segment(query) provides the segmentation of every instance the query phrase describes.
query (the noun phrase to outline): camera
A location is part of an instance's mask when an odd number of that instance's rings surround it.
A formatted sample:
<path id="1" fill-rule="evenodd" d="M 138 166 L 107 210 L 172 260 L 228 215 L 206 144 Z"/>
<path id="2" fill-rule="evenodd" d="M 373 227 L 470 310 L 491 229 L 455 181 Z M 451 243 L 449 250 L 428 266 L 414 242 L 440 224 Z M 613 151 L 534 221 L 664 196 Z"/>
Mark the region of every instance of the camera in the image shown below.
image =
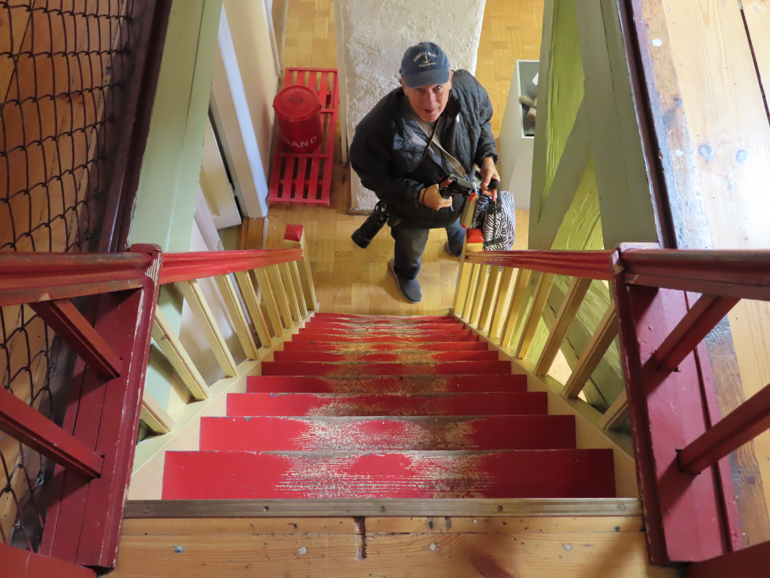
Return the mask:
<path id="1" fill-rule="evenodd" d="M 364 222 L 351 236 L 355 244 L 364 249 L 368 247 L 372 240 L 379 232 L 388 221 L 389 215 L 385 201 L 379 201 L 374 210 Z"/>
<path id="2" fill-rule="evenodd" d="M 379 201 L 374 210 L 364 222 L 351 236 L 355 244 L 364 249 L 366 249 L 374 238 L 388 221 L 390 214 L 384 201 Z M 479 188 L 473 181 L 454 175 L 450 175 L 440 180 L 440 189 L 441 195 L 445 198 L 450 198 L 452 194 L 458 194 L 466 198 L 470 197 L 474 193 L 478 193 Z M 489 187 L 493 189 L 497 189 L 499 185 L 497 180 L 493 179 L 490 183 Z"/>

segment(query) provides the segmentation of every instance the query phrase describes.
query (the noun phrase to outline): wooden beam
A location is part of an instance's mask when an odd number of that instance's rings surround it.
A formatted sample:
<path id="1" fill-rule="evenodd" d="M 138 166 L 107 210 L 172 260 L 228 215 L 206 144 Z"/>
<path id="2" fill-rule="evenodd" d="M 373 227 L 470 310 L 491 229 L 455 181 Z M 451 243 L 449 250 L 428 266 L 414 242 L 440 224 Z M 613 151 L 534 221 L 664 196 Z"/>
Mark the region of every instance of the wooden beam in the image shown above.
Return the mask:
<path id="1" fill-rule="evenodd" d="M 275 301 L 278 307 L 278 311 L 283 322 L 283 326 L 286 330 L 290 330 L 293 325 L 292 317 L 286 288 L 285 288 L 278 265 L 273 265 L 265 268 L 269 279 Z"/>
<path id="2" fill-rule="evenodd" d="M 529 310 L 518 344 L 512 356 L 518 359 L 525 358 L 527 355 L 544 310 L 546 306 L 549 294 L 554 282 L 555 275 L 550 273 L 541 273 L 534 295 L 532 304 Z"/>
<path id="3" fill-rule="evenodd" d="M 119 376 L 122 365 L 121 359 L 68 299 L 30 303 L 29 305 L 56 334 L 92 369 L 101 377 L 108 378 L 114 378 Z"/>
<path id="4" fill-rule="evenodd" d="M 585 81 L 585 101 L 588 106 L 593 154 L 599 198 L 604 245 L 611 248 L 622 242 L 658 242 L 660 234 L 647 167 L 654 167 L 654 159 L 646 158 L 642 143 L 645 137 L 640 131 L 628 63 L 633 57 L 625 52 L 632 49 L 624 40 L 618 0 L 601 0 L 594 2 L 574 2 Z"/>
<path id="5" fill-rule="evenodd" d="M 311 265 L 306 246 L 306 238 L 304 234 L 304 227 L 297 225 L 287 225 L 284 237 L 284 246 L 287 248 L 301 248 L 303 256 L 298 263 L 298 267 L 302 288 L 308 310 L 319 311 L 319 306 L 315 290 Z"/>
<path id="6" fill-rule="evenodd" d="M 152 332 L 152 336 L 160 349 L 179 375 L 194 399 L 199 400 L 207 399 L 209 395 L 209 389 L 203 378 L 191 359 L 159 307 L 156 305 Z"/>
<path id="7" fill-rule="evenodd" d="M 472 305 L 470 316 L 470 324 L 478 327 L 479 320 L 481 316 L 482 309 L 487 299 L 487 292 L 489 287 L 489 283 L 491 271 L 489 266 L 479 266 L 479 281 L 474 302 Z"/>
<path id="8" fill-rule="evenodd" d="M 286 516 L 309 517 L 371 516 L 383 517 L 400 516 L 613 516 L 621 515 L 641 516 L 641 506 L 639 500 L 634 498 L 516 499 L 407 499 L 328 499 L 264 500 L 153 500 L 127 501 L 124 518 L 144 518 L 277 517 Z"/>
<path id="9" fill-rule="evenodd" d="M 308 309 L 303 290 L 299 273 L 299 269 L 298 262 L 294 261 L 288 264 L 292 281 L 300 310 L 300 317 L 303 318 L 308 315 Z"/>
<path id="10" fill-rule="evenodd" d="M 516 278 L 511 305 L 508 312 L 505 326 L 503 332 L 503 337 L 501 341 L 501 346 L 505 348 L 510 347 L 512 343 L 520 311 L 529 283 L 532 271 L 524 269 L 520 269 Z"/>
<path id="11" fill-rule="evenodd" d="M 464 242 L 463 251 L 460 260 L 460 271 L 458 275 L 454 303 L 452 309 L 453 313 L 462 319 L 467 320 L 465 313 L 467 299 L 470 291 L 473 267 L 472 265 L 465 262 L 465 258 L 468 253 L 477 252 L 483 250 L 483 243 L 475 236 L 469 240 L 470 228 L 466 232 L 466 238 Z"/>
<path id="12" fill-rule="evenodd" d="M 190 308 L 201 327 L 218 362 L 227 377 L 235 376 L 236 364 L 206 300 L 197 280 L 177 282 L 177 286 L 185 298 Z"/>
<path id="13" fill-rule="evenodd" d="M 274 335 L 274 336 L 279 337 L 283 336 L 286 332 L 284 329 L 278 310 L 278 305 L 275 294 L 271 286 L 268 276 L 266 268 L 254 269 L 254 274 L 257 280 L 257 285 L 264 300 Z"/>
<path id="14" fill-rule="evenodd" d="M 724 297 L 704 294 L 699 298 L 672 332 L 665 339 L 653 356 L 658 363 L 659 369 L 666 371 L 674 371 L 687 355 L 693 352 L 698 345 L 707 335 L 729 312 L 741 300 L 737 298 Z"/>
<path id="15" fill-rule="evenodd" d="M 541 104 L 535 128 L 535 137 L 533 147 L 533 164 L 530 203 L 530 229 L 536 229 L 536 224 L 543 212 L 544 203 L 542 198 L 546 185 L 546 178 L 549 137 L 548 133 L 550 121 L 549 116 L 549 107 Z M 556 8 L 557 0 L 544 0 L 542 37 L 540 47 L 538 92 L 537 96 L 539 103 L 548 103 L 549 99 L 551 71 L 552 60 L 551 55 L 553 49 L 554 29 L 554 13 Z"/>
<path id="16" fill-rule="evenodd" d="M 516 269 L 510 268 L 504 268 L 502 272 L 497 298 L 492 317 L 492 322 L 489 333 L 489 338 L 495 343 L 499 344 L 501 336 L 511 302 L 515 283 L 515 275 Z"/>
<path id="17" fill-rule="evenodd" d="M 262 347 L 272 348 L 272 341 L 260 306 L 257 297 L 256 291 L 249 272 L 243 271 L 235 273 L 236 280 L 248 312 L 259 338 Z"/>
<path id="18" fill-rule="evenodd" d="M 579 360 L 562 392 L 565 397 L 576 398 L 613 341 L 618 333 L 617 311 L 614 303 L 611 303 L 600 322 L 588 345 Z"/>
<path id="19" fill-rule="evenodd" d="M 503 267 L 495 266 L 490 267 L 488 286 L 484 299 L 482 308 L 477 326 L 480 332 L 488 332 L 491 326 L 492 317 L 499 292 Z"/>
<path id="20" fill-rule="evenodd" d="M 628 406 L 627 395 L 624 390 L 610 406 L 606 412 L 602 415 L 597 424 L 601 429 L 606 430 L 613 429 L 622 425 L 629 418 L 628 411 Z"/>
<path id="21" fill-rule="evenodd" d="M 530 226 L 528 236 L 528 249 L 547 250 L 551 249 L 560 227 L 567 213 L 588 166 L 592 152 L 588 107 L 584 100 L 580 106 L 578 113 L 562 154 L 547 196 L 538 217 L 534 218 L 530 215 Z M 538 122 L 542 122 L 540 116 L 538 111 Z"/>
<path id="22" fill-rule="evenodd" d="M 229 275 L 214 277 L 239 339 L 245 354 L 248 359 L 257 359 L 258 355 L 258 349 L 253 337 L 249 323 L 234 285 Z"/>
<path id="23" fill-rule="evenodd" d="M 0 431 L 47 457 L 56 463 L 88 480 L 99 477 L 103 470 L 104 458 L 96 453 L 79 439 L 63 429 L 5 388 L 0 388 Z"/>
<path id="24" fill-rule="evenodd" d="M 153 396 L 152 396 L 146 388 L 143 393 L 141 412 L 141 418 L 152 431 L 161 435 L 169 433 L 175 429 L 176 425 L 173 419 Z"/>
<path id="25" fill-rule="evenodd" d="M 535 375 L 546 375 L 550 369 L 554 361 L 569 327 L 574 319 L 593 280 L 575 277 L 570 285 L 568 292 L 563 301 L 554 325 L 535 368 Z"/>
<path id="26" fill-rule="evenodd" d="M 292 272 L 290 267 L 290 263 L 286 262 L 280 264 L 278 268 L 281 276 L 283 286 L 285 290 L 290 312 L 294 323 L 299 322 L 302 316 L 299 304 L 299 297 L 298 297 L 292 276 Z"/>

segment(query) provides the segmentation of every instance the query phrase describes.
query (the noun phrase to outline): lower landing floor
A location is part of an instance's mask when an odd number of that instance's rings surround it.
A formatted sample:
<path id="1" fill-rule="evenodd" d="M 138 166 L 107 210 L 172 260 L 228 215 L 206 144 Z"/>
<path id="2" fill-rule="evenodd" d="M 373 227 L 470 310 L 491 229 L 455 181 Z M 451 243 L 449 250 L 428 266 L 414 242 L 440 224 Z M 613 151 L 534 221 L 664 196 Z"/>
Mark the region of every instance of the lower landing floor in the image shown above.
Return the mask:
<path id="1" fill-rule="evenodd" d="M 641 516 L 621 516 L 438 517 L 208 518 L 141 518 L 125 519 L 117 569 L 109 578 L 294 578 L 315 577 L 342 578 L 352 577 L 413 578 L 550 578 L 639 577 L 674 578 L 684 575 L 673 569 L 648 566 Z"/>

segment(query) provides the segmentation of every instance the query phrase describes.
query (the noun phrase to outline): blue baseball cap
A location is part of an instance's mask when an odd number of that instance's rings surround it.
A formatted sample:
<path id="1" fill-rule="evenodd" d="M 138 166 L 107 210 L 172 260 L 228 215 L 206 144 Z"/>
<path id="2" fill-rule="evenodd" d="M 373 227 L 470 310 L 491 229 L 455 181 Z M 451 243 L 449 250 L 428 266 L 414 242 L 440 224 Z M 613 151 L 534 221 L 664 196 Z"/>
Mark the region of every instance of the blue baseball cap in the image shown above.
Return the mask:
<path id="1" fill-rule="evenodd" d="M 450 65 L 448 57 L 439 46 L 431 42 L 422 42 L 407 49 L 402 59 L 400 74 L 407 87 L 412 88 L 429 85 L 444 84 L 450 80 Z"/>

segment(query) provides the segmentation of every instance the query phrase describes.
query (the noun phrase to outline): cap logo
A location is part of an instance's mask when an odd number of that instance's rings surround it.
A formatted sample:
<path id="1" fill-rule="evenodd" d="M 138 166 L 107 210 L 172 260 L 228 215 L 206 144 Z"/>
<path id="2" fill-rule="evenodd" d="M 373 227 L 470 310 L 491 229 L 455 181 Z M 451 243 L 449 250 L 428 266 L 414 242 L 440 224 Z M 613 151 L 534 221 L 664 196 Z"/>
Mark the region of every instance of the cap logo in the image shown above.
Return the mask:
<path id="1" fill-rule="evenodd" d="M 413 62 L 417 62 L 419 59 L 424 57 L 424 61 L 419 64 L 418 67 L 423 67 L 430 66 L 435 64 L 435 62 L 430 60 L 432 58 L 437 60 L 437 54 L 427 51 L 423 51 L 418 54 L 413 58 Z"/>

